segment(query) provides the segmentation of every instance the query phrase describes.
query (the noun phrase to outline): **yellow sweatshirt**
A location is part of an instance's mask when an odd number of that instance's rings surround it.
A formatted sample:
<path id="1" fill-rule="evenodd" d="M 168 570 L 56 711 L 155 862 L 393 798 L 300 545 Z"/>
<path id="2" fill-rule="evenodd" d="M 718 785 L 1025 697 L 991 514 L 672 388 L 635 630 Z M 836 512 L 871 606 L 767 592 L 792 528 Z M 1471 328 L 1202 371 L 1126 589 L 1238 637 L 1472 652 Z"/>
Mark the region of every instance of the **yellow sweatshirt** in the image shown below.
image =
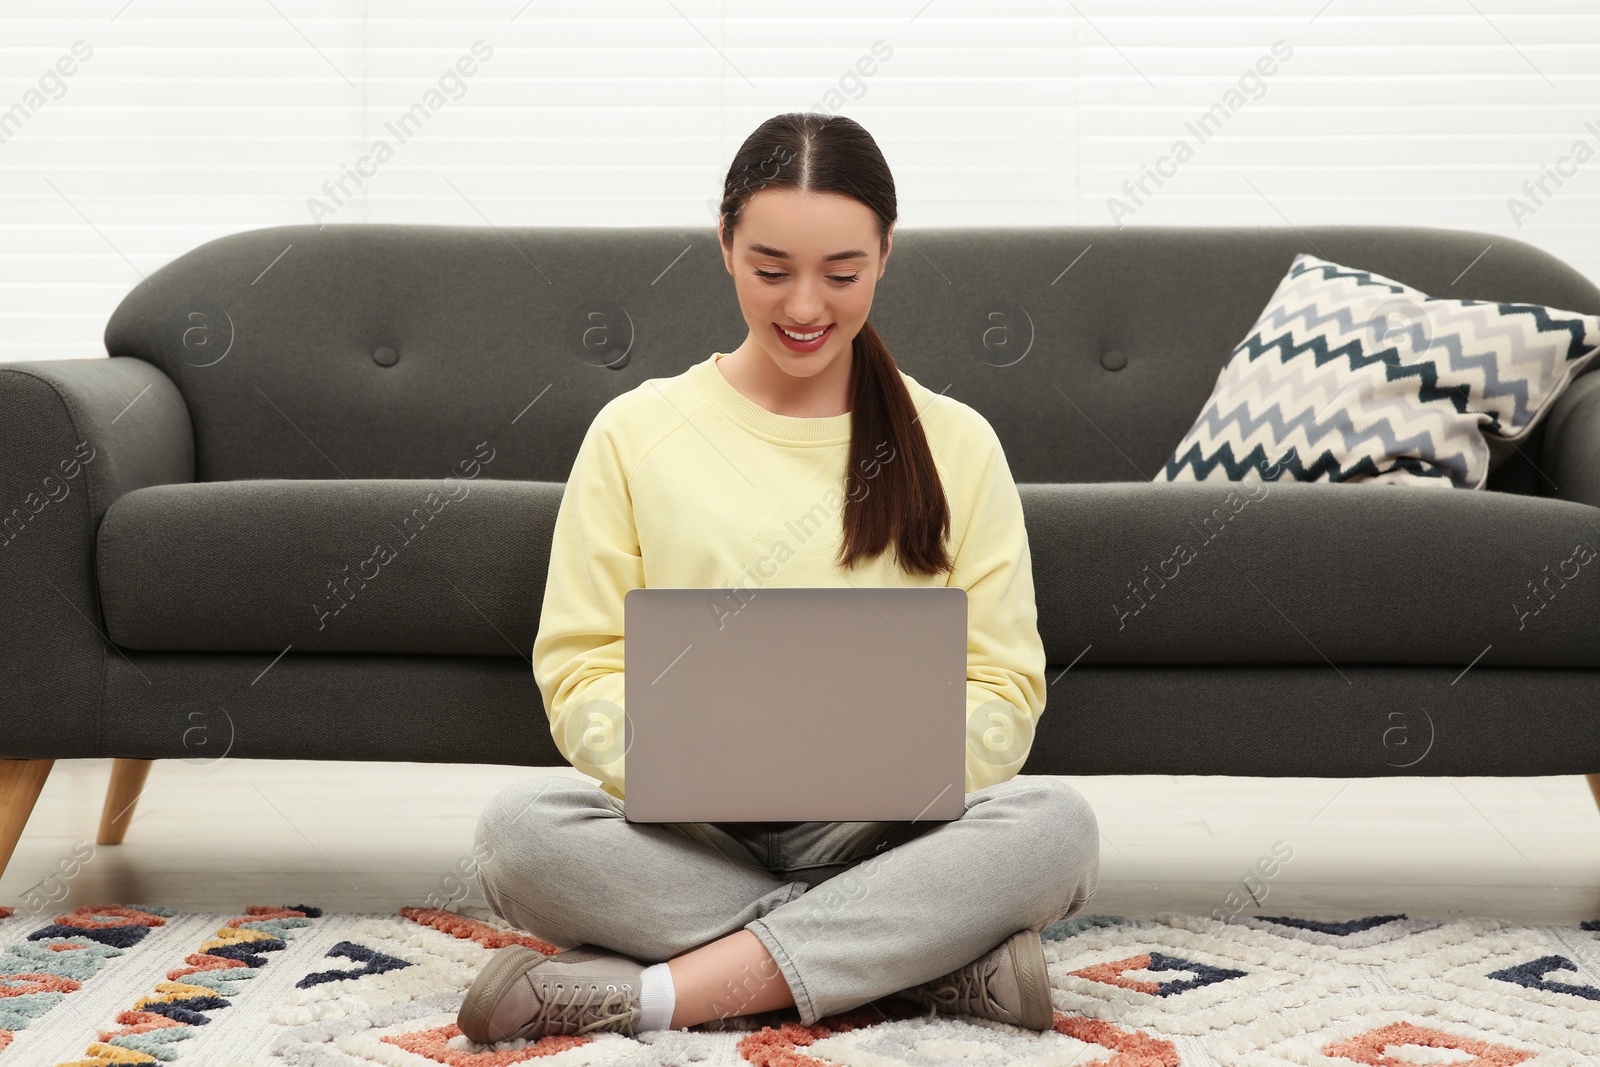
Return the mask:
<path id="1" fill-rule="evenodd" d="M 721 352 L 676 376 L 648 379 L 606 403 L 589 426 L 567 482 L 554 527 L 547 583 L 531 662 L 557 747 L 576 769 L 599 779 L 605 792 L 623 798 L 624 594 L 637 586 L 702 588 L 960 586 L 968 593 L 966 791 L 1014 778 L 1027 755 L 1046 698 L 1045 655 L 1038 629 L 1031 559 L 1019 497 L 998 437 L 980 412 L 901 373 L 923 427 L 950 506 L 952 570 L 933 575 L 910 575 L 895 564 L 893 547 L 845 572 L 838 568 L 851 414 L 806 419 L 773 413 L 738 392 L 717 367 Z M 887 444 L 876 454 L 893 463 Z"/>

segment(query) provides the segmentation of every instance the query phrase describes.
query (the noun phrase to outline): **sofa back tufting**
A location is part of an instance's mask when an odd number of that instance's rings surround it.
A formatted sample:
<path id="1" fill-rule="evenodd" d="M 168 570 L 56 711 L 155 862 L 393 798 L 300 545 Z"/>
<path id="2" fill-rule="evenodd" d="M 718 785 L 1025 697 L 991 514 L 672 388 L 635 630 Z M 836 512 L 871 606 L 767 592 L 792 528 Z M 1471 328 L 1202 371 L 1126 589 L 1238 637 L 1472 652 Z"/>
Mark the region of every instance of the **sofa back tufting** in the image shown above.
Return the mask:
<path id="1" fill-rule="evenodd" d="M 268 227 L 213 239 L 165 265 L 123 300 L 106 327 L 107 351 L 156 363 L 177 384 L 194 420 L 197 480 L 443 477 L 482 462 L 475 477 L 565 482 L 584 432 L 603 403 L 651 378 L 676 375 L 715 351 L 732 351 L 748 332 L 712 228 L 519 228 L 366 224 Z M 1256 319 L 1295 254 L 1304 251 L 1395 278 L 1435 296 L 1534 302 L 1600 314 L 1600 290 L 1558 258 L 1517 240 L 1465 231 L 1399 227 L 1223 228 L 910 228 L 899 234 L 870 316 L 907 374 L 980 410 L 997 429 L 1017 482 L 1149 481 L 1203 407 L 1227 356 Z M 1537 494 L 1540 427 L 1490 476 L 1489 489 Z"/>

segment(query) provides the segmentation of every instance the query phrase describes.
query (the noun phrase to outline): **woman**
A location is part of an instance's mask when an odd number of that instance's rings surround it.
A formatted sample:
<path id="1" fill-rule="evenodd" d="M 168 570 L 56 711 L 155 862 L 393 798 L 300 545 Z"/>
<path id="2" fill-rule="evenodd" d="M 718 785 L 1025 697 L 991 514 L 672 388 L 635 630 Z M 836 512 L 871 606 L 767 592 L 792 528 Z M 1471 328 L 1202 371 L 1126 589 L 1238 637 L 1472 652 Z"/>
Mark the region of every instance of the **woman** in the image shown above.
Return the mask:
<path id="1" fill-rule="evenodd" d="M 1098 823 L 1081 794 L 1058 779 L 1018 777 L 1047 691 L 1021 503 L 995 432 L 976 410 L 901 373 L 867 316 L 890 252 L 897 210 L 893 180 L 874 139 L 846 117 L 792 112 L 765 121 L 742 145 L 725 182 L 718 236 L 750 332 L 742 344 L 671 378 L 651 379 L 605 404 L 587 431 L 558 512 L 533 668 L 562 753 L 601 788 L 571 777 L 537 776 L 502 791 L 481 816 L 479 881 L 492 910 L 511 923 L 567 950 L 548 957 L 518 945 L 501 949 L 476 978 L 458 1014 L 461 1031 L 477 1042 L 610 1030 L 628 1034 L 795 1006 L 804 1025 L 892 993 L 916 1004 L 1043 1031 L 1054 1021 L 1039 932 L 1082 909 L 1098 886 Z M 969 595 L 966 814 L 951 822 L 632 824 L 623 819 L 623 594 L 641 586 L 728 588 L 769 579 L 786 586 L 961 585 Z"/>

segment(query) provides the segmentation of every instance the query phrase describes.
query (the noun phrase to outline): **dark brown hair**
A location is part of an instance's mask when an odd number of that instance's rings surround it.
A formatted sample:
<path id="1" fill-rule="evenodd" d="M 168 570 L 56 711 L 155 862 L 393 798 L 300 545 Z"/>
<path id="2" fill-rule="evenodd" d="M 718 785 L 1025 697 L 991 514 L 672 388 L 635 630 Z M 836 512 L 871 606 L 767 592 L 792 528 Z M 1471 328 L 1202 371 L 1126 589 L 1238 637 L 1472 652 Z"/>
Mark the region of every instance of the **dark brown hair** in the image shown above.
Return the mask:
<path id="1" fill-rule="evenodd" d="M 850 568 L 861 558 L 879 555 L 893 540 L 900 565 L 909 572 L 933 575 L 953 565 L 945 543 L 951 524 L 948 503 L 918 415 L 889 349 L 868 319 L 852 341 L 851 430 L 839 567 Z M 728 170 L 721 205 L 721 244 L 732 250 L 733 233 L 748 199 L 763 188 L 846 196 L 861 202 L 877 215 L 881 255 L 887 253 L 888 233 L 897 216 L 896 190 L 887 163 L 871 135 L 855 121 L 840 115 L 792 112 L 766 119 L 743 143 Z M 892 449 L 886 456 L 877 450 L 885 444 Z"/>

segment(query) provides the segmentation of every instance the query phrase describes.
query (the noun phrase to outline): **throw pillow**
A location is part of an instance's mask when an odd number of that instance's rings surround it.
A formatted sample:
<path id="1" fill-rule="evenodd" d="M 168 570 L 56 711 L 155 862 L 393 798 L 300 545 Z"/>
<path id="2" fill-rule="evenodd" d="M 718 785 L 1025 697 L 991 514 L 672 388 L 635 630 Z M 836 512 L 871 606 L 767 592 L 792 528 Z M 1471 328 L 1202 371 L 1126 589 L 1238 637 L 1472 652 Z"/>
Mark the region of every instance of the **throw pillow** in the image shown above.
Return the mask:
<path id="1" fill-rule="evenodd" d="M 1299 481 L 1398 483 L 1481 489 L 1492 465 L 1487 435 L 1511 443 L 1527 436 L 1570 382 L 1600 351 L 1600 317 L 1531 304 L 1436 298 L 1380 275 L 1300 253 L 1270 299 L 1266 309 L 1226 362 L 1203 410 L 1155 481 L 1273 480 L 1286 470 Z"/>

